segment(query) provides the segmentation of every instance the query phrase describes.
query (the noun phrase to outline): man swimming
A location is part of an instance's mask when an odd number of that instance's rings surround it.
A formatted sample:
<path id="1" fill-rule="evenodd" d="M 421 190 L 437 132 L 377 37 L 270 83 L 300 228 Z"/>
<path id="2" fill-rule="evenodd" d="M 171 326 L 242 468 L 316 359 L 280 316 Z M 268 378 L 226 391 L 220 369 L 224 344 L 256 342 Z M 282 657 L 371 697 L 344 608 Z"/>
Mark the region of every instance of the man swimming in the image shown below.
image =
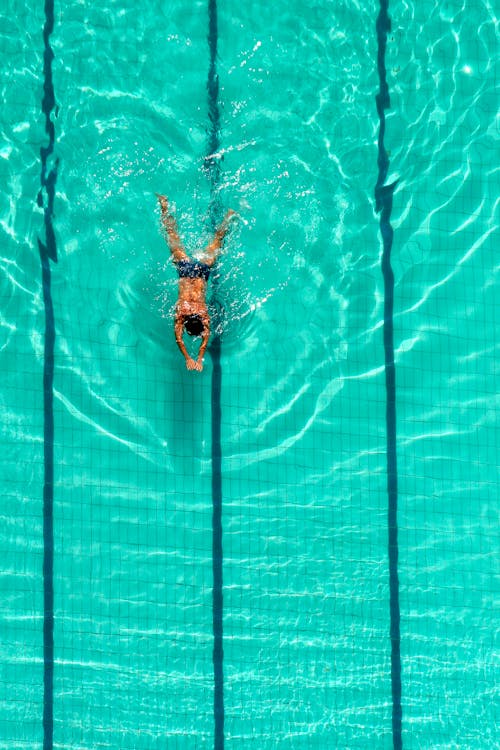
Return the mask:
<path id="1" fill-rule="evenodd" d="M 191 259 L 186 253 L 179 236 L 175 219 L 169 211 L 168 200 L 164 195 L 157 195 L 161 208 L 161 219 L 167 235 L 167 240 L 173 260 L 179 275 L 179 292 L 176 307 L 174 328 L 176 341 L 180 350 L 185 358 L 188 370 L 203 371 L 203 358 L 210 336 L 210 319 L 206 302 L 206 292 L 208 279 L 212 268 L 222 248 L 224 239 L 229 229 L 231 217 L 235 216 L 235 211 L 229 210 L 200 260 Z M 196 361 L 189 355 L 183 341 L 184 330 L 191 336 L 201 336 L 202 339 Z"/>

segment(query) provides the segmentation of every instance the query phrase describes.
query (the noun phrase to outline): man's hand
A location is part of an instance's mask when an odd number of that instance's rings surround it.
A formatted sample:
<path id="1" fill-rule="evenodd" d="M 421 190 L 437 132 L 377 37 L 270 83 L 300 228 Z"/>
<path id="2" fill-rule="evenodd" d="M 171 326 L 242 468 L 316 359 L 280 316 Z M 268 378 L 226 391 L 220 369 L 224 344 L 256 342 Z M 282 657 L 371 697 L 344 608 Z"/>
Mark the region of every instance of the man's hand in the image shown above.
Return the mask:
<path id="1" fill-rule="evenodd" d="M 186 363 L 187 369 L 191 371 L 193 370 L 201 372 L 203 368 L 202 362 L 200 361 L 196 361 L 189 357 L 187 358 L 186 359 Z"/>

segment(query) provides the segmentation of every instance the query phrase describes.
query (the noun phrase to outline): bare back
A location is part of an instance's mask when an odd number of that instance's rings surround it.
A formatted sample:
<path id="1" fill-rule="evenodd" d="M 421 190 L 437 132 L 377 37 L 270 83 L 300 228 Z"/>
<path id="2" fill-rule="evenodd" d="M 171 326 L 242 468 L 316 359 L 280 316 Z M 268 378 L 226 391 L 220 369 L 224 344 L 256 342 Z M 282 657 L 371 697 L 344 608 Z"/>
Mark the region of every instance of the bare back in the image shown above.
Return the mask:
<path id="1" fill-rule="evenodd" d="M 208 324 L 208 312 L 206 302 L 206 292 L 207 284 L 205 280 L 200 278 L 180 278 L 178 282 L 179 286 L 178 299 L 176 307 L 176 319 L 183 320 L 189 316 L 194 315 L 199 315 L 205 325 Z"/>

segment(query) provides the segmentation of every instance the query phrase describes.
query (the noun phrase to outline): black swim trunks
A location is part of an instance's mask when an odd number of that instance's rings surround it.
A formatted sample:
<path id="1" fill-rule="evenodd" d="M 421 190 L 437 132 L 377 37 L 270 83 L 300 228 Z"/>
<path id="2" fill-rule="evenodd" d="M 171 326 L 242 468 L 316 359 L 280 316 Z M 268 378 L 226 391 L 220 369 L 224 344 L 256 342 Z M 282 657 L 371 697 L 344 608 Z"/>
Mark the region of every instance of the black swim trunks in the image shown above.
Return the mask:
<path id="1" fill-rule="evenodd" d="M 189 259 L 184 259 L 177 262 L 176 265 L 180 278 L 189 278 L 193 279 L 198 278 L 202 278 L 206 281 L 208 281 L 211 269 L 208 265 L 200 261 Z"/>

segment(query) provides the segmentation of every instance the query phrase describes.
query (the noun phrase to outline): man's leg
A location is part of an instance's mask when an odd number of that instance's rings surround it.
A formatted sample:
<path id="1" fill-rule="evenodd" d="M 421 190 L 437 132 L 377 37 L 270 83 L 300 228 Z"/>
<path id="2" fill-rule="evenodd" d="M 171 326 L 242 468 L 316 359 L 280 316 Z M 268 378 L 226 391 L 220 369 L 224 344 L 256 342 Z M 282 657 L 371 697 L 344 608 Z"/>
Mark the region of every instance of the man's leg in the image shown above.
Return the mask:
<path id="1" fill-rule="evenodd" d="M 207 266 L 211 267 L 219 255 L 223 245 L 224 238 L 229 230 L 232 217 L 236 215 L 233 210 L 229 210 L 224 219 L 216 231 L 212 242 L 207 246 L 201 259 Z"/>
<path id="2" fill-rule="evenodd" d="M 187 259 L 188 257 L 184 250 L 180 237 L 178 233 L 177 226 L 175 219 L 168 209 L 168 201 L 165 195 L 156 194 L 161 207 L 161 221 L 167 235 L 167 241 L 174 261 L 176 262 Z"/>

